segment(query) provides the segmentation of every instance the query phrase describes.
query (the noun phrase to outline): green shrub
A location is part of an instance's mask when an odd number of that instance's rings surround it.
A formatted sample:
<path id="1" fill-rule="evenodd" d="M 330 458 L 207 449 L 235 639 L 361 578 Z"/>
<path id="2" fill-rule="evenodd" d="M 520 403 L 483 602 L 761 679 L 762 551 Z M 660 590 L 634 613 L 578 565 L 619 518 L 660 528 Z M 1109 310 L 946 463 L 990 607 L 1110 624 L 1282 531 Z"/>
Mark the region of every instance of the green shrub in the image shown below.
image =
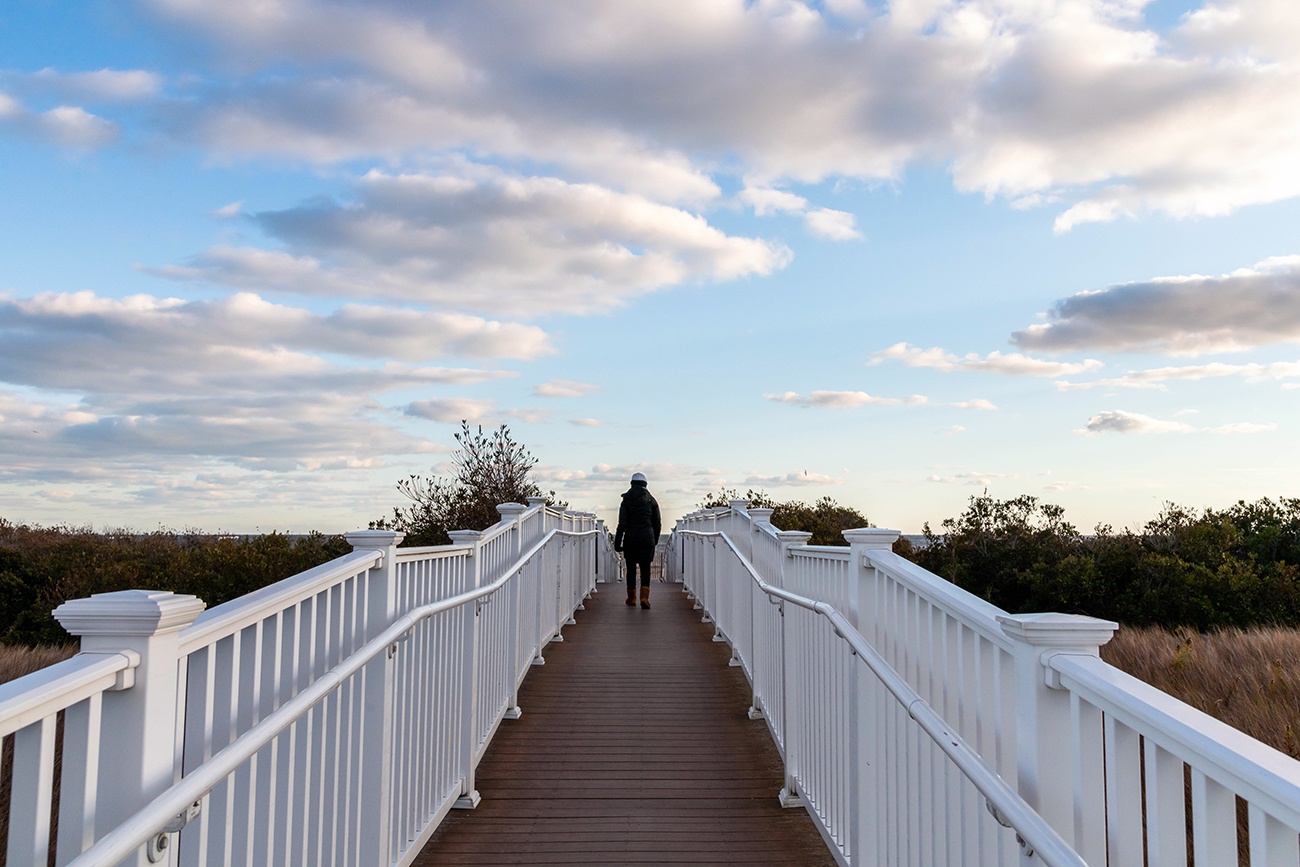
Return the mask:
<path id="1" fill-rule="evenodd" d="M 901 546 L 896 550 L 933 572 L 1011 612 L 1054 611 L 1088 614 L 1132 625 L 1182 626 L 1198 629 L 1300 624 L 1300 500 L 1288 499 L 1240 502 L 1225 510 L 1195 511 L 1169 503 L 1137 532 L 1099 525 L 1091 536 L 1083 536 L 1065 520 L 1062 508 L 1025 496 L 1000 501 L 985 495 L 973 497 L 962 515 L 944 520 L 940 534 L 925 526 L 926 547 Z"/>
<path id="2" fill-rule="evenodd" d="M 811 505 L 800 501 L 778 502 L 763 491 L 749 490 L 743 498 L 733 490 L 725 488 L 709 495 L 699 504 L 699 508 L 712 508 L 728 506 L 731 500 L 745 499 L 751 508 L 773 508 L 771 523 L 782 530 L 798 530 L 812 533 L 809 545 L 848 546 L 842 534 L 843 530 L 870 526 L 867 518 L 854 508 L 840 505 L 831 497 L 821 497 Z"/>
<path id="3" fill-rule="evenodd" d="M 60 644 L 69 638 L 49 613 L 64 601 L 99 593 L 138 588 L 192 594 L 214 606 L 345 554 L 352 549 L 342 537 L 316 533 L 294 538 L 275 533 L 261 536 L 237 537 L 163 531 L 140 535 L 124 530 L 96 533 L 87 528 L 16 525 L 0 518 L 0 644 Z"/>

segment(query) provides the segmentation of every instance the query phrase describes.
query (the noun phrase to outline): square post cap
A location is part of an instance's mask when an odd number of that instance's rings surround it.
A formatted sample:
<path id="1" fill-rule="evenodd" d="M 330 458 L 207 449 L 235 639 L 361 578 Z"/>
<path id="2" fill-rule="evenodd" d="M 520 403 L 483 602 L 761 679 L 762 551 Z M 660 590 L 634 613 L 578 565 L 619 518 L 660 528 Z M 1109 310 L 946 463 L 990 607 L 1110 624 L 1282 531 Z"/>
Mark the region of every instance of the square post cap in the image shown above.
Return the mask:
<path id="1" fill-rule="evenodd" d="M 744 499 L 734 499 L 728 501 L 729 507 L 732 511 L 740 511 L 744 510 L 748 507 L 749 501 Z"/>
<path id="2" fill-rule="evenodd" d="M 360 530 L 345 534 L 344 538 L 356 550 L 384 549 L 399 545 L 405 537 L 405 532 L 386 530 Z"/>
<path id="3" fill-rule="evenodd" d="M 498 512 L 503 520 L 508 520 L 515 519 L 523 514 L 529 508 L 527 505 L 516 503 L 503 503 L 496 506 Z"/>
<path id="4" fill-rule="evenodd" d="M 895 541 L 900 537 L 901 531 L 882 528 L 868 527 L 843 530 L 842 535 L 851 546 L 860 546 L 870 549 L 890 549 Z"/>
<path id="5" fill-rule="evenodd" d="M 53 611 L 53 615 L 65 629 L 74 636 L 127 635 L 144 636 L 175 632 L 191 624 L 206 607 L 206 603 L 192 595 L 182 595 L 169 592 L 137 589 L 97 594 L 85 598 L 66 601 Z"/>
<path id="6" fill-rule="evenodd" d="M 776 534 L 783 547 L 791 547 L 807 544 L 813 534 L 806 531 L 787 530 L 783 531 L 778 531 Z"/>
<path id="7" fill-rule="evenodd" d="M 1118 627 L 1117 622 L 1081 615 L 1057 613 L 1032 613 L 1013 615 L 999 615 L 997 618 L 1005 633 L 1014 640 L 1036 647 L 1088 649 L 1093 650 L 1109 642 Z"/>
<path id="8" fill-rule="evenodd" d="M 457 530 L 448 531 L 448 535 L 452 540 L 453 544 L 462 545 L 469 544 L 473 544 L 479 541 L 482 535 L 482 531 L 461 529 Z"/>
<path id="9" fill-rule="evenodd" d="M 771 508 L 752 508 L 747 511 L 755 524 L 770 523 L 771 516 L 775 510 Z"/>
<path id="10" fill-rule="evenodd" d="M 537 506 L 544 506 L 549 498 L 542 496 L 530 496 L 526 498 L 527 503 L 530 507 Z"/>

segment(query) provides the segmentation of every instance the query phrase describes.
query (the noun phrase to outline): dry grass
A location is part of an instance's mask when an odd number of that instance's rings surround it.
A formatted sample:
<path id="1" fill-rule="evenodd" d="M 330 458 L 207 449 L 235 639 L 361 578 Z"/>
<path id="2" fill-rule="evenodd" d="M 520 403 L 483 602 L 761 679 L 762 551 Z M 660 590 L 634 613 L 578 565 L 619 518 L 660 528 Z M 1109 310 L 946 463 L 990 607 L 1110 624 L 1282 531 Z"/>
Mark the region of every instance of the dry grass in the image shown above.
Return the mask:
<path id="1" fill-rule="evenodd" d="M 1121 629 L 1101 653 L 1107 662 L 1296 759 L 1300 757 L 1300 630 L 1279 628 L 1226 629 L 1205 634 L 1183 629 L 1172 631 L 1154 627 L 1126 628 Z"/>
<path id="2" fill-rule="evenodd" d="M 0 683 L 5 683 L 71 657 L 76 653 L 78 648 L 75 643 L 60 645 L 45 645 L 30 647 L 0 645 Z"/>

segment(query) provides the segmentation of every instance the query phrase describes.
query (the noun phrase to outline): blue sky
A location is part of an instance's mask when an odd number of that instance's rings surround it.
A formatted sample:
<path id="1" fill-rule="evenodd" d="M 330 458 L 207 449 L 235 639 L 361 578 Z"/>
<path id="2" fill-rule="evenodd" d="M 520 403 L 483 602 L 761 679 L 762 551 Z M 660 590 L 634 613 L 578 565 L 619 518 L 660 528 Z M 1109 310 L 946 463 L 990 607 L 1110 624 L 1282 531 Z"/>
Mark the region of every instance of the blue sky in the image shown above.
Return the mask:
<path id="1" fill-rule="evenodd" d="M 972 494 L 1031 494 L 1062 505 L 1075 524 L 1139 525 L 1168 501 L 1196 507 L 1300 492 L 1300 7 L 1290 0 L 903 0 L 462 3 L 167 0 L 64 2 L 11 0 L 0 11 L 0 516 L 11 521 L 240 531 L 356 528 L 398 506 L 397 479 L 444 468 L 458 423 L 505 424 L 539 457 L 539 480 L 576 506 L 610 517 L 632 471 L 645 471 L 667 514 L 679 515 L 719 488 L 761 488 L 781 500 L 830 496 L 906 533 L 958 513 Z"/>

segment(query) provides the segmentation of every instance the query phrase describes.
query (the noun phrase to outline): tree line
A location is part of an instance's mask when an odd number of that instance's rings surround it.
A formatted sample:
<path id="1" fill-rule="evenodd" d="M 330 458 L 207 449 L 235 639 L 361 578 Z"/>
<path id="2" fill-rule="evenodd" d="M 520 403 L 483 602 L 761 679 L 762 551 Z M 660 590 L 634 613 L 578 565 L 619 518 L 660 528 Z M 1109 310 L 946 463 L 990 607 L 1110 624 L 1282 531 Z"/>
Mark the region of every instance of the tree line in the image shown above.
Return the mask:
<path id="1" fill-rule="evenodd" d="M 1196 510 L 1170 503 L 1137 529 L 1117 529 L 1103 523 L 1085 535 L 1066 519 L 1063 508 L 1026 495 L 1000 500 L 985 494 L 972 497 L 961 515 L 943 520 L 937 533 L 926 522 L 923 542 L 897 541 L 894 551 L 964 589 L 1011 613 L 1052 611 L 1085 614 L 1135 626 L 1185 627 L 1202 631 L 1227 627 L 1300 626 L 1300 498 L 1245 500 L 1226 508 Z M 780 529 L 811 531 L 813 545 L 845 545 L 841 530 L 870 525 L 863 514 L 826 496 L 810 504 L 801 501 L 779 502 L 763 491 L 749 490 L 744 496 L 725 488 L 701 501 L 700 508 L 726 506 L 731 499 L 747 499 L 752 507 L 774 508 L 771 523 Z"/>
<path id="2" fill-rule="evenodd" d="M 62 526 L 44 527 L 10 523 L 0 516 L 0 645 L 62 644 L 70 638 L 50 613 L 63 601 L 138 587 L 196 595 L 212 607 L 334 559 L 353 550 L 342 535 L 321 534 L 236 536 L 165 530 L 144 534 L 125 529 L 97 532 L 87 527 Z M 386 517 L 370 522 L 371 527 L 405 532 L 404 546 L 449 543 L 448 529 L 485 529 L 500 520 L 495 505 L 545 495 L 531 477 L 537 459 L 503 426 L 487 433 L 462 422 L 448 477 L 412 475 L 396 485 L 408 502 Z M 566 508 L 549 493 L 548 502 Z"/>
<path id="3" fill-rule="evenodd" d="M 925 545 L 912 546 L 902 539 L 894 550 L 938 575 L 1012 613 L 1050 611 L 1085 614 L 1133 625 L 1182 626 L 1202 631 L 1225 627 L 1300 626 L 1300 498 L 1242 500 L 1227 508 L 1197 510 L 1169 503 L 1139 528 L 1118 530 L 1104 523 L 1085 535 L 1065 519 L 1063 508 L 1027 495 L 1001 500 L 985 495 L 973 497 L 961 515 L 944 520 L 939 534 L 925 524 Z"/>
<path id="4" fill-rule="evenodd" d="M 1125 623 L 1204 630 L 1227 627 L 1300 626 L 1300 498 L 1265 499 L 1198 511 L 1169 503 L 1140 528 L 1118 530 L 1102 524 L 1086 535 L 1066 520 L 1063 508 L 1027 495 L 1001 500 L 985 495 L 972 497 L 961 515 L 943 520 L 937 533 L 926 523 L 921 545 L 899 540 L 894 551 L 1009 612 L 1054 611 L 1092 615 Z M 341 535 L 214 536 L 194 531 L 139 534 L 126 530 L 103 532 L 67 526 L 41 528 L 0 520 L 0 644 L 62 643 L 68 638 L 49 613 L 63 601 L 98 593 L 142 587 L 192 593 L 214 606 L 342 555 L 351 549 Z M 483 529 L 497 522 L 496 504 L 546 495 L 552 505 L 567 506 L 541 490 L 532 475 L 537 459 L 502 426 L 488 434 L 462 423 L 448 476 L 411 476 L 397 485 L 409 502 L 370 526 L 404 531 L 407 545 L 445 544 L 447 529 Z M 726 506 L 734 498 L 774 511 L 770 521 L 780 529 L 809 531 L 813 545 L 844 545 L 842 530 L 870 525 L 865 514 L 830 499 L 779 502 L 765 492 L 722 489 L 698 504 L 702 507 Z"/>
<path id="5" fill-rule="evenodd" d="M 301 537 L 276 533 L 243 537 L 162 530 L 142 535 L 128 530 L 97 532 L 89 528 L 65 526 L 45 527 L 15 524 L 0 518 L 0 644 L 36 645 L 66 643 L 70 638 L 50 613 L 64 601 L 107 592 L 139 588 L 165 590 L 198 596 L 212 607 L 350 552 L 351 547 L 342 536 L 313 533 Z"/>

